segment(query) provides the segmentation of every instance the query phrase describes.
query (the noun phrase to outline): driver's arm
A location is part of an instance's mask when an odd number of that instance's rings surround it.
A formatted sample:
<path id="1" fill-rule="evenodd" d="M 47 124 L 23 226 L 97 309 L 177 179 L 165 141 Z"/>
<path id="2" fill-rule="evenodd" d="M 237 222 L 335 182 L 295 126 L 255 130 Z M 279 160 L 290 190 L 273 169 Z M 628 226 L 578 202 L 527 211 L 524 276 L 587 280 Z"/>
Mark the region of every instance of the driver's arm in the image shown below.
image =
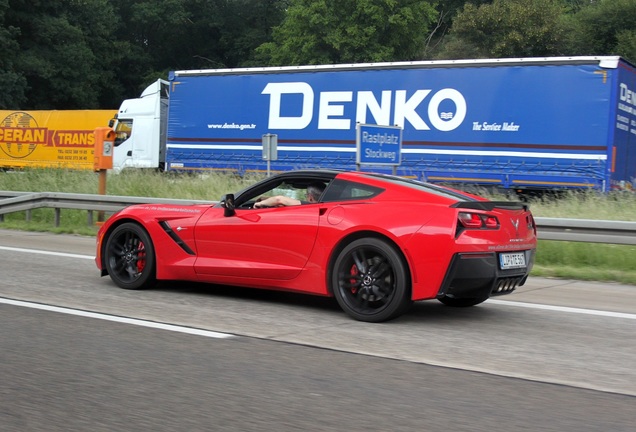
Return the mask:
<path id="1" fill-rule="evenodd" d="M 300 205 L 301 201 L 286 196 L 279 195 L 273 196 L 262 200 L 255 203 L 254 206 L 255 208 L 268 207 L 274 207 L 289 206 Z"/>

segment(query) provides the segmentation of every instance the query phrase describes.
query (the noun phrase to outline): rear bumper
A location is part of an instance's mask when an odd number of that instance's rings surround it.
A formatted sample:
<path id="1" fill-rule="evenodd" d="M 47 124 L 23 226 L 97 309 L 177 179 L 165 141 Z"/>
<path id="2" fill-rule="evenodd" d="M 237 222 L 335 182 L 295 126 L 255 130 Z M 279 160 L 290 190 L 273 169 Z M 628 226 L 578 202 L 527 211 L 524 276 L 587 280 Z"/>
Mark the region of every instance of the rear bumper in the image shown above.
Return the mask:
<path id="1" fill-rule="evenodd" d="M 485 299 L 494 295 L 508 294 L 524 284 L 534 264 L 535 250 L 525 250 L 526 268 L 502 270 L 499 266 L 499 252 L 485 253 L 461 253 L 455 254 L 440 290 L 438 291 L 437 298 L 447 297 L 456 298 L 474 298 Z"/>

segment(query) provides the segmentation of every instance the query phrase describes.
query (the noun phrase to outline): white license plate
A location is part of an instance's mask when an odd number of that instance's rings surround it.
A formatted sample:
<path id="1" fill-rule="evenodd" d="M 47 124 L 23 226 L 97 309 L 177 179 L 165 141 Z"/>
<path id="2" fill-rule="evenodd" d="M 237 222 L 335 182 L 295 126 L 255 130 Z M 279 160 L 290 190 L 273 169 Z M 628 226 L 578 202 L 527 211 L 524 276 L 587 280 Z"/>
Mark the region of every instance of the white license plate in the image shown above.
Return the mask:
<path id="1" fill-rule="evenodd" d="M 500 268 L 504 270 L 506 269 L 519 268 L 525 268 L 526 266 L 525 253 L 520 252 L 518 253 L 501 253 L 499 256 L 500 264 Z"/>

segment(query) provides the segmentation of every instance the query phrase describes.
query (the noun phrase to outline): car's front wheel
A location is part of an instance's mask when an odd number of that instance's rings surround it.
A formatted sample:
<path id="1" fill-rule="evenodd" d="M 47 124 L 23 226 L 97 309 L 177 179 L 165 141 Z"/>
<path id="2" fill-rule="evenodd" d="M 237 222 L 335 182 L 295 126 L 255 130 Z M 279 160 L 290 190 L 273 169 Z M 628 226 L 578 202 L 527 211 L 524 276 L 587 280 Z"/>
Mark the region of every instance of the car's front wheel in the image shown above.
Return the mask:
<path id="1" fill-rule="evenodd" d="M 129 222 L 121 225 L 114 229 L 107 239 L 104 252 L 104 265 L 113 282 L 118 286 L 125 289 L 142 289 L 150 287 L 155 281 L 155 252 L 150 237 L 142 227 L 135 223 Z"/>
<path id="2" fill-rule="evenodd" d="M 376 238 L 363 238 L 354 241 L 344 247 L 335 260 L 331 272 L 331 286 L 334 296 L 341 307 L 346 313 L 357 320 L 369 322 L 381 322 L 395 318 L 405 312 L 407 308 L 411 303 L 410 292 L 410 278 L 408 270 L 403 258 L 393 245 L 384 240 Z"/>

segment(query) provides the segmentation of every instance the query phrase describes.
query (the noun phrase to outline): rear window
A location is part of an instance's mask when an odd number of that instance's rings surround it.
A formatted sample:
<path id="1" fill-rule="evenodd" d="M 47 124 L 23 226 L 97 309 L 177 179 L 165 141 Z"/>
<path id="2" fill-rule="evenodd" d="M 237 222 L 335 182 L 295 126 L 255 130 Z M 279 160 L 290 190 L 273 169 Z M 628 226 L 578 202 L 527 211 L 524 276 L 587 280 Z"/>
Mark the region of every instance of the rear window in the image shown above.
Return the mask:
<path id="1" fill-rule="evenodd" d="M 394 184 L 414 189 L 419 191 L 423 191 L 428 193 L 447 198 L 462 201 L 475 201 L 477 200 L 458 191 L 453 191 L 428 183 L 423 182 L 416 180 L 380 174 L 368 174 L 369 177 L 379 178 L 388 183 Z"/>
<path id="2" fill-rule="evenodd" d="M 337 179 L 331 182 L 322 198 L 323 203 L 324 202 L 350 200 L 356 200 L 369 199 L 381 193 L 384 189 L 359 183 Z"/>

